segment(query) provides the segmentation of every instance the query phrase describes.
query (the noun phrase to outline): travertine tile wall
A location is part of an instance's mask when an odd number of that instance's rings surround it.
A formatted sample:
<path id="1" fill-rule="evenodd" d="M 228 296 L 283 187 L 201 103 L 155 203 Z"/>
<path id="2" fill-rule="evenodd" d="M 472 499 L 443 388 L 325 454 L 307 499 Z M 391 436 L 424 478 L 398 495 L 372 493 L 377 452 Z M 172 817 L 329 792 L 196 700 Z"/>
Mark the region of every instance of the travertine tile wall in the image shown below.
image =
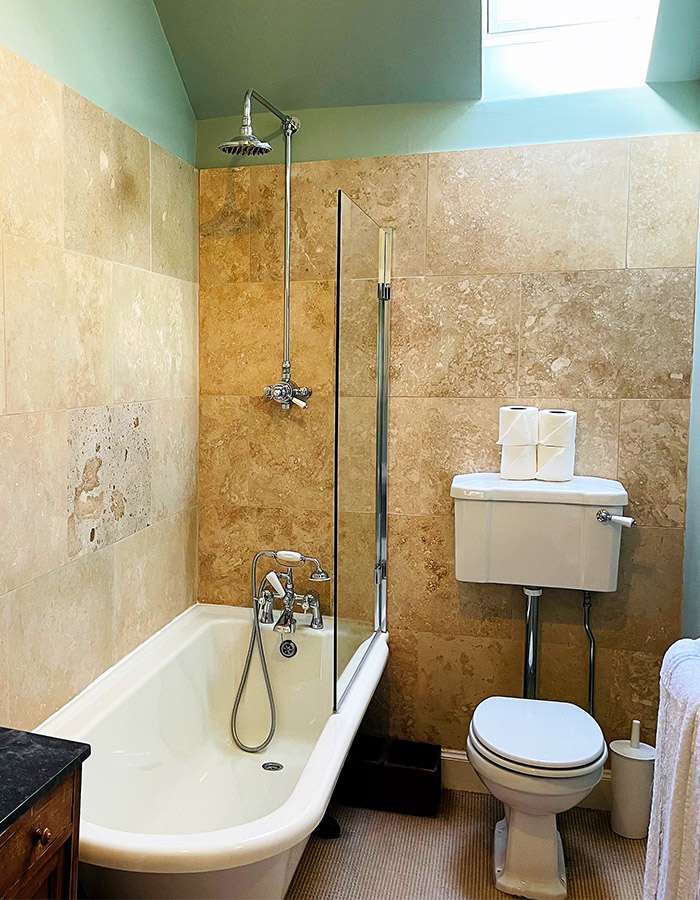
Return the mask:
<path id="1" fill-rule="evenodd" d="M 31 729 L 113 663 L 196 599 L 197 381 L 197 171 L 20 58 L 0 46 L 0 221 L 2 277 L 0 288 L 0 723 Z"/>
<path id="2" fill-rule="evenodd" d="M 392 333 L 389 564 L 390 661 L 366 724 L 404 737 L 463 747 L 472 710 L 486 695 L 521 693 L 524 601 L 519 588 L 457 584 L 454 578 L 453 515 L 448 486 L 456 473 L 498 468 L 497 409 L 517 399 L 574 407 L 580 414 L 577 472 L 622 479 L 641 527 L 624 534 L 620 583 L 617 593 L 594 597 L 593 622 L 598 643 L 597 715 L 609 738 L 623 735 L 633 714 L 643 720 L 648 738 L 656 715 L 658 667 L 664 650 L 680 633 L 685 484 L 700 164 L 700 134 L 299 164 L 293 168 L 293 358 L 300 381 L 331 386 L 336 189 L 342 188 L 380 224 L 396 227 Z M 282 181 L 280 167 L 256 167 L 201 172 L 201 390 L 200 599 L 245 604 L 250 555 L 263 544 L 293 540 L 329 555 L 331 507 L 330 402 L 311 402 L 307 412 L 283 413 L 260 399 L 260 388 L 277 376 L 281 338 Z M 548 590 L 543 600 L 541 696 L 587 703 L 587 643 L 581 623 L 581 596 Z"/>

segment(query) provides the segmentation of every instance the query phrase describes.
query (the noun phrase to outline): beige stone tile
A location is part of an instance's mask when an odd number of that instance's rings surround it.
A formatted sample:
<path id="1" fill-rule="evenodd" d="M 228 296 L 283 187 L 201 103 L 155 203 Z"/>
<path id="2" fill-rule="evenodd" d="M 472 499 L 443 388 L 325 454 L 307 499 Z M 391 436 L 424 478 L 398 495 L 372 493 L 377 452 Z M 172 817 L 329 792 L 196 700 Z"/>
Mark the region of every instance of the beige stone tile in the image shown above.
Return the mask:
<path id="1" fill-rule="evenodd" d="M 543 642 L 539 657 L 538 678 L 538 699 L 573 703 L 587 710 L 588 700 L 588 679 L 589 645 L 582 625 L 569 643 L 559 643 Z M 601 710 L 606 707 L 606 687 L 598 677 L 596 687 L 596 706 Z"/>
<path id="2" fill-rule="evenodd" d="M 592 617 L 597 641 L 600 647 L 663 654 L 670 644 L 681 637 L 684 537 L 682 528 L 658 528 L 638 527 L 622 534 L 619 578 L 617 592 L 595 595 Z"/>
<path id="3" fill-rule="evenodd" d="M 423 404 L 411 398 L 399 398 L 391 397 L 389 404 L 388 466 L 388 503 L 390 512 L 410 514 L 420 510 L 420 473 L 422 434 L 422 422 L 421 415 Z"/>
<path id="4" fill-rule="evenodd" d="M 338 525 L 337 592 L 338 617 L 368 623 L 367 636 L 374 630 L 375 589 L 374 574 L 376 555 L 375 528 L 375 513 L 344 511 L 339 513 Z"/>
<path id="5" fill-rule="evenodd" d="M 111 265 L 95 258 L 68 252 L 43 244 L 31 243 L 5 236 L 4 243 L 7 382 L 7 410 L 13 412 L 59 409 L 106 404 L 112 399 L 112 286 Z"/>
<path id="6" fill-rule="evenodd" d="M 621 406 L 618 476 L 630 495 L 629 514 L 635 516 L 641 526 L 683 527 L 685 520 L 687 454 L 688 439 L 689 401 L 676 400 L 623 400 Z"/>
<path id="7" fill-rule="evenodd" d="M 124 406 L 88 408 L 68 411 L 68 463 L 67 494 L 68 516 L 68 554 L 72 558 L 108 545 L 148 526 L 152 520 L 152 466 L 153 454 L 152 411 L 149 404 L 130 404 Z"/>
<path id="8" fill-rule="evenodd" d="M 117 543 L 114 548 L 115 656 L 118 660 L 195 602 L 195 584 L 197 543 L 196 510 L 190 509 L 164 520 Z"/>
<path id="9" fill-rule="evenodd" d="M 10 647 L 8 639 L 10 620 L 10 606 L 9 599 L 11 594 L 0 595 L 0 725 L 5 727 L 9 726 L 9 655 Z"/>
<path id="10" fill-rule="evenodd" d="M 628 267 L 666 267 L 695 266 L 697 249 L 698 201 L 700 185 L 700 134 L 680 134 L 638 138 L 631 140 L 629 215 L 627 261 Z"/>
<path id="11" fill-rule="evenodd" d="M 218 397 L 203 395 L 200 400 L 199 481 L 199 502 L 206 507 L 227 504 L 234 506 L 245 506 L 248 501 L 248 472 L 250 465 L 249 440 L 249 397 Z"/>
<path id="12" fill-rule="evenodd" d="M 281 285 L 265 284 L 228 284 L 203 287 L 200 296 L 200 378 L 202 395 L 260 396 L 264 387 L 278 380 L 281 369 L 281 355 L 283 320 L 283 294 Z M 279 363 L 273 352 L 279 347 Z M 272 344 L 273 336 L 278 339 Z"/>
<path id="13" fill-rule="evenodd" d="M 316 282 L 296 282 L 291 284 L 290 303 L 292 312 L 290 335 L 290 355 L 294 380 L 301 386 L 310 386 L 315 395 L 333 393 L 335 383 L 335 287 L 332 281 Z M 277 349 L 281 341 L 282 326 L 278 326 L 269 336 L 267 345 Z M 270 353 L 268 352 L 268 367 L 270 364 Z M 275 373 L 274 382 L 279 379 Z M 376 330 L 376 314 L 374 324 Z"/>
<path id="14" fill-rule="evenodd" d="M 395 279 L 392 284 L 393 298 L 391 344 L 392 357 L 390 387 L 393 396 L 489 397 L 513 394 L 517 388 L 518 340 L 520 305 L 520 276 L 471 276 L 459 278 L 443 278 Z"/>
<path id="15" fill-rule="evenodd" d="M 339 196 L 341 206 L 339 227 L 341 236 L 340 255 L 340 278 L 365 279 L 377 280 L 378 249 L 381 233 L 379 225 L 365 213 L 365 211 L 346 195 Z"/>
<path id="16" fill-rule="evenodd" d="M 152 517 L 154 521 L 172 516 L 195 505 L 197 498 L 198 442 L 198 405 L 195 397 L 169 400 L 159 400 L 151 402 L 152 438 Z"/>
<path id="17" fill-rule="evenodd" d="M 416 719 L 421 699 L 417 693 L 418 672 L 416 650 L 416 636 L 414 632 L 400 630 L 392 628 L 389 635 L 389 656 L 385 670 L 362 724 L 362 731 L 383 735 L 389 734 L 395 737 L 408 740 L 416 740 L 420 738 L 416 729 Z"/>
<path id="18" fill-rule="evenodd" d="M 275 403 L 260 397 L 251 397 L 249 411 L 249 441 L 250 453 L 249 476 L 249 494 L 250 502 L 263 507 L 275 508 L 283 505 L 296 510 L 331 510 L 333 500 L 334 429 L 333 399 L 319 396 L 312 397 L 307 410 L 302 411 L 295 407 L 286 411 Z"/>
<path id="19" fill-rule="evenodd" d="M 335 277 L 336 257 L 337 192 L 340 188 L 382 227 L 395 227 L 402 237 L 395 246 L 394 275 L 423 275 L 425 252 L 425 205 L 427 170 L 427 156 L 421 155 L 299 163 L 292 168 L 292 241 L 291 254 L 292 276 L 295 280 L 331 279 Z M 251 171 L 251 278 L 255 281 L 281 280 L 283 269 L 283 169 L 279 166 L 256 166 Z"/>
<path id="20" fill-rule="evenodd" d="M 415 415 L 419 416 L 422 423 L 420 489 L 420 512 L 450 516 L 452 509 L 450 494 L 451 483 L 454 475 L 474 472 L 497 472 L 500 467 L 500 448 L 496 443 L 498 436 L 498 410 L 505 400 L 459 399 L 443 398 L 415 402 Z"/>
<path id="21" fill-rule="evenodd" d="M 443 275 L 623 268 L 625 257 L 629 142 L 610 140 L 438 153 L 429 155 L 428 225 L 427 230 L 427 273 Z"/>
<path id="22" fill-rule="evenodd" d="M 454 570 L 454 522 L 452 516 L 402 516 L 390 515 L 389 520 L 388 549 L 389 556 L 388 615 L 390 628 L 425 632 L 509 638 L 513 637 L 513 587 L 505 585 L 460 583 L 456 581 Z"/>
<path id="23" fill-rule="evenodd" d="M 202 289 L 200 319 L 201 339 L 201 385 L 203 394 L 261 396 L 263 388 L 278 381 L 281 373 L 283 322 L 283 293 L 281 284 L 246 284 L 214 285 Z M 290 338 L 290 357 L 292 361 L 294 379 L 302 386 L 310 386 L 315 393 L 331 393 L 334 382 L 334 290 L 331 282 L 292 283 L 290 302 L 293 310 Z"/>
<path id="24" fill-rule="evenodd" d="M 197 396 L 197 287 L 187 282 L 139 270 L 117 266 L 114 271 L 114 391 L 117 402 Z"/>
<path id="25" fill-rule="evenodd" d="M 591 400 L 579 398 L 549 398 L 545 397 L 531 403 L 542 408 L 560 408 L 576 410 L 577 417 L 575 474 L 594 476 L 613 479 L 617 478 L 617 467 L 620 407 L 619 401 L 599 400 Z"/>
<path id="26" fill-rule="evenodd" d="M 199 174 L 200 258 L 200 284 L 205 285 L 250 281 L 250 179 L 251 169 L 246 167 L 211 169 L 201 170 Z M 254 220 L 253 227 L 258 227 L 258 223 Z"/>
<path id="27" fill-rule="evenodd" d="M 198 277 L 198 184 L 197 169 L 152 142 L 150 148 L 152 270 L 156 272 L 189 281 L 196 281 Z"/>
<path id="28" fill-rule="evenodd" d="M 376 397 L 377 387 L 377 325 L 378 321 L 377 298 L 377 283 L 375 274 L 375 280 L 342 279 L 340 283 L 340 342 L 338 362 L 338 381 L 340 396 Z"/>
<path id="29" fill-rule="evenodd" d="M 9 598 L 10 609 L 9 640 L 10 651 L 9 720 L 13 727 L 30 730 L 67 702 L 113 663 L 113 559 L 111 547 L 64 566 L 14 591 Z"/>
<path id="30" fill-rule="evenodd" d="M 642 741 L 655 744 L 659 693 L 659 675 L 663 654 L 613 649 L 602 649 L 597 663 L 603 684 L 609 683 L 609 697 L 607 710 L 602 702 L 596 716 L 608 741 L 629 736 L 630 724 L 633 718 L 640 719 L 642 724 Z"/>
<path id="31" fill-rule="evenodd" d="M 691 366 L 694 299 L 694 272 L 690 269 L 577 272 L 522 276 L 520 391 L 523 395 L 601 398 L 628 397 L 686 397 L 689 393 Z"/>
<path id="32" fill-rule="evenodd" d="M 415 638 L 418 661 L 416 727 L 420 739 L 438 743 L 447 748 L 464 749 L 470 720 L 477 705 L 485 698 L 496 695 L 522 696 L 522 647 L 516 641 L 444 634 L 417 633 Z"/>
<path id="33" fill-rule="evenodd" d="M 36 578 L 61 565 L 67 560 L 66 543 L 67 507 L 65 489 L 67 462 L 66 418 L 63 411 L 0 416 L 0 491 L 3 513 L 0 517 L 0 595 Z"/>
<path id="34" fill-rule="evenodd" d="M 65 166 L 65 244 L 68 249 L 130 265 L 150 268 L 150 213 L 149 142 L 147 138 L 68 88 L 63 89 L 63 119 L 65 155 L 70 164 Z"/>
<path id="35" fill-rule="evenodd" d="M 0 231 L 37 241 L 58 244 L 63 242 L 63 186 L 64 152 L 62 124 L 62 87 L 57 81 L 4 47 L 0 47 L 0 120 L 3 124 L 0 140 Z"/>
<path id="36" fill-rule="evenodd" d="M 333 521 L 331 509 L 307 511 L 290 507 L 264 509 L 257 507 L 221 506 L 200 508 L 199 533 L 199 601 L 248 606 L 251 598 L 250 569 L 254 554 L 263 549 L 294 549 L 305 554 L 318 557 L 326 570 L 332 573 L 333 543 Z M 328 584 L 309 583 L 321 592 L 322 603 L 328 605 Z M 259 568 L 259 578 L 266 572 L 263 560 Z M 300 586 L 307 584 L 303 575 L 299 581 Z"/>
<path id="37" fill-rule="evenodd" d="M 5 308 L 4 295 L 3 278 L 0 278 L 0 415 L 4 414 L 6 410 L 6 379 L 5 372 L 6 368 L 5 347 Z M 0 232 L 0 273 L 3 273 L 3 236 Z"/>
<path id="38" fill-rule="evenodd" d="M 374 511 L 376 500 L 376 399 L 371 397 L 343 397 L 338 400 L 338 467 L 337 490 L 339 510 L 370 513 Z"/>

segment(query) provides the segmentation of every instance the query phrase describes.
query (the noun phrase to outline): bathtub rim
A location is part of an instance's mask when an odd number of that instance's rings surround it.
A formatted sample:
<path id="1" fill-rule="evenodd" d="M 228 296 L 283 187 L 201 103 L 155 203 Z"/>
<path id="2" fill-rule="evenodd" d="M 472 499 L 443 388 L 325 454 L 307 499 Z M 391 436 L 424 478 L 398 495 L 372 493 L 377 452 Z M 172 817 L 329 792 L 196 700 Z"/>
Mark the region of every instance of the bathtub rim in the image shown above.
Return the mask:
<path id="1" fill-rule="evenodd" d="M 80 860 L 101 867 L 149 873 L 201 872 L 228 869 L 260 861 L 290 849 L 308 836 L 322 819 L 344 761 L 366 709 L 377 687 L 388 657 L 388 634 L 380 631 L 366 640 L 351 658 L 348 687 L 340 710 L 330 714 L 288 799 L 272 813 L 250 822 L 212 831 L 181 834 L 147 834 L 117 830 L 88 821 L 81 816 Z M 138 674 L 152 676 L 181 652 L 207 628 L 218 622 L 237 622 L 244 625 L 250 622 L 250 610 L 244 607 L 225 607 L 214 604 L 197 604 L 190 607 L 116 663 L 35 729 L 39 733 L 68 737 L 83 734 L 108 715 L 113 704 L 125 701 L 143 683 Z M 153 666 L 147 663 L 160 650 L 162 655 Z M 89 715 L 90 708 L 102 705 L 99 715 Z"/>

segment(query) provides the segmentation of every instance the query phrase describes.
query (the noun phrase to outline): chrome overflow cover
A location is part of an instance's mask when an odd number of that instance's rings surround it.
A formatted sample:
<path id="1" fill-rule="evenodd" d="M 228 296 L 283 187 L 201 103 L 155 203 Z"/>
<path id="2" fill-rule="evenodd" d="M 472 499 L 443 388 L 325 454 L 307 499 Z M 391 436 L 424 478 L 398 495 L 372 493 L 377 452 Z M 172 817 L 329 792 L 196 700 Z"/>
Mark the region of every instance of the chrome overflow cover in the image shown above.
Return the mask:
<path id="1" fill-rule="evenodd" d="M 279 771 L 284 768 L 282 764 L 278 762 L 274 762 L 266 762 L 262 764 L 262 768 L 267 771 Z"/>

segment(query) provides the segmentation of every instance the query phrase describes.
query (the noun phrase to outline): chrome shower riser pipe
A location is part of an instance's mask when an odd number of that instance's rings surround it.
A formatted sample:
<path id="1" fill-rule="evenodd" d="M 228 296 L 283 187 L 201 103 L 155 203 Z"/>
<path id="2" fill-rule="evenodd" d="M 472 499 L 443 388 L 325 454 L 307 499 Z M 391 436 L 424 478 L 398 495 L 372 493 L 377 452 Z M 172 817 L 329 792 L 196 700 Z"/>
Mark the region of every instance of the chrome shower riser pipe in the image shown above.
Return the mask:
<path id="1" fill-rule="evenodd" d="M 285 145 L 285 210 L 284 233 L 284 331 L 282 379 L 288 383 L 291 379 L 290 344 L 290 273 L 291 267 L 290 263 L 291 241 L 291 143 L 293 132 L 291 123 L 285 123 L 284 127 Z"/>

